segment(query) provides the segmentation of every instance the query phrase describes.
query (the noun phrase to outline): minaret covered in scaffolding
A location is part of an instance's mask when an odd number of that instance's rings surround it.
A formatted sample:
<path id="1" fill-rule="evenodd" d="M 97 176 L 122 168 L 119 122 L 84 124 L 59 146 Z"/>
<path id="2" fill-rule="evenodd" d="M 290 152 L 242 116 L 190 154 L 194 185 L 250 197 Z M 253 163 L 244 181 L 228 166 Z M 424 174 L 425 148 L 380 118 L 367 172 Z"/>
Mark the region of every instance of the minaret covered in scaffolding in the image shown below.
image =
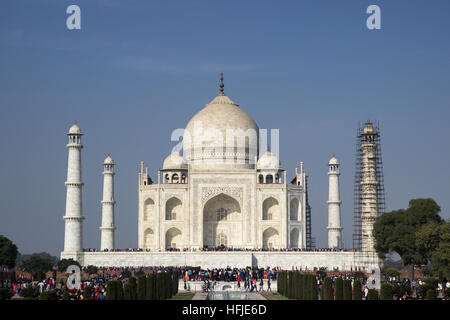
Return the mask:
<path id="1" fill-rule="evenodd" d="M 372 233 L 374 224 L 377 217 L 385 212 L 384 182 L 379 127 L 367 121 L 363 129 L 358 125 L 356 148 L 356 163 L 355 174 L 354 197 L 354 219 L 353 248 L 356 250 L 369 251 L 373 251 L 374 241 Z"/>

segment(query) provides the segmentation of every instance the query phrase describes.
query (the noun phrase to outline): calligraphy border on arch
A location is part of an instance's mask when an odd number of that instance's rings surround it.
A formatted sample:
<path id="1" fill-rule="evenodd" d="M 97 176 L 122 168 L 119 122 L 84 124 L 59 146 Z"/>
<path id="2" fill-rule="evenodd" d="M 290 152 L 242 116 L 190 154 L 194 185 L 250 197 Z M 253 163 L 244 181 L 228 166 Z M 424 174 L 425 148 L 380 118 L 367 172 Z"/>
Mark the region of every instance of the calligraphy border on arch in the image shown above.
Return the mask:
<path id="1" fill-rule="evenodd" d="M 243 194 L 243 188 L 241 187 L 223 186 L 216 186 L 212 187 L 202 187 L 202 196 L 201 198 L 202 204 L 205 204 L 208 200 L 217 195 L 221 193 L 224 193 L 230 196 L 237 198 L 240 204 L 242 204 Z"/>

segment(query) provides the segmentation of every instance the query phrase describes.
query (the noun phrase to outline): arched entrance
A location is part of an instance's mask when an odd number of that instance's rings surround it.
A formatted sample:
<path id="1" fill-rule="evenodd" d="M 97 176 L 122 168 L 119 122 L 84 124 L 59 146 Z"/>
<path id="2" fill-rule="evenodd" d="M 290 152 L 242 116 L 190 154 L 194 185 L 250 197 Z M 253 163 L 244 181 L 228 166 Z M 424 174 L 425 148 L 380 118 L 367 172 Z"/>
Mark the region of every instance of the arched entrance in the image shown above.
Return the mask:
<path id="1" fill-rule="evenodd" d="M 167 230 L 165 238 L 166 239 L 165 246 L 166 249 L 174 248 L 178 248 L 179 249 L 183 248 L 182 237 L 182 232 L 177 228 L 173 227 L 168 230 Z"/>
<path id="2" fill-rule="evenodd" d="M 178 214 L 178 219 L 182 218 L 181 217 L 182 209 L 182 201 L 175 197 L 171 197 L 166 203 L 166 212 L 165 219 L 168 220 L 177 220 L 177 212 Z"/>
<path id="3" fill-rule="evenodd" d="M 148 249 L 154 246 L 154 233 L 152 229 L 151 228 L 147 228 L 144 233 L 144 248 L 147 249 Z"/>
<path id="4" fill-rule="evenodd" d="M 279 235 L 278 231 L 274 228 L 272 227 L 268 227 L 263 233 L 263 248 L 266 249 L 279 248 Z"/>
<path id="5" fill-rule="evenodd" d="M 263 203 L 263 214 L 262 219 L 265 220 L 279 220 L 280 218 L 280 207 L 278 202 L 275 198 L 272 197 L 266 198 Z"/>
<path id="6" fill-rule="evenodd" d="M 299 202 L 297 198 L 293 198 L 290 202 L 290 220 L 293 221 L 298 221 Z"/>
<path id="7" fill-rule="evenodd" d="M 149 221 L 149 220 L 154 218 L 153 213 L 154 215 L 154 202 L 151 198 L 147 198 L 144 203 L 144 221 Z"/>
<path id="8" fill-rule="evenodd" d="M 295 228 L 291 230 L 290 235 L 290 247 L 293 248 L 298 248 L 299 240 L 299 230 L 296 228 Z"/>
<path id="9" fill-rule="evenodd" d="M 242 233 L 242 216 L 240 206 L 238 201 L 232 197 L 222 193 L 208 200 L 205 204 L 203 210 L 203 246 L 210 248 L 214 248 L 221 245 L 238 247 L 241 245 Z"/>

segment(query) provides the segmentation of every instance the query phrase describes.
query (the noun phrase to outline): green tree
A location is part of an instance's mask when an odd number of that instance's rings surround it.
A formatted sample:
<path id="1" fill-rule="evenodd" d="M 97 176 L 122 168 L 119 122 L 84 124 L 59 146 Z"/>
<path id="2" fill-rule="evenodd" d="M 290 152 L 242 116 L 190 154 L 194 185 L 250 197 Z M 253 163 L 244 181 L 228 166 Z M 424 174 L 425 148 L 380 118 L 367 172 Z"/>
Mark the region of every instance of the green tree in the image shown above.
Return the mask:
<path id="1" fill-rule="evenodd" d="M 149 274 L 146 281 L 146 299 L 149 300 L 155 300 L 156 298 L 156 286 L 155 275 L 153 274 Z"/>
<path id="2" fill-rule="evenodd" d="M 432 275 L 441 278 L 450 278 L 450 222 L 443 221 L 440 223 L 433 221 L 431 221 L 420 228 L 416 233 L 416 244 L 421 253 L 431 262 L 431 266 L 430 270 Z"/>
<path id="3" fill-rule="evenodd" d="M 310 297 L 311 300 L 318 300 L 318 296 L 317 283 L 316 277 L 313 275 L 311 275 L 310 278 L 310 288 L 311 292 Z"/>
<path id="4" fill-rule="evenodd" d="M 62 259 L 57 262 L 57 269 L 62 272 L 65 272 L 70 265 L 77 265 L 81 270 L 81 265 L 76 261 L 72 259 Z"/>
<path id="5" fill-rule="evenodd" d="M 39 288 L 35 287 L 37 288 L 30 287 L 26 287 L 26 288 L 21 289 L 20 294 L 21 296 L 26 298 L 30 297 L 31 298 L 35 298 L 39 296 L 40 292 L 39 293 Z"/>
<path id="6" fill-rule="evenodd" d="M 162 273 L 157 273 L 156 276 L 156 290 L 155 299 L 158 300 L 163 300 L 164 298 L 164 286 Z"/>
<path id="7" fill-rule="evenodd" d="M 428 290 L 435 290 L 437 289 L 438 281 L 437 279 L 429 278 L 425 279 L 422 279 L 422 285 L 418 288 L 417 292 L 419 296 L 425 298 Z"/>
<path id="8" fill-rule="evenodd" d="M 18 252 L 17 247 L 13 242 L 4 236 L 0 234 L 0 267 L 5 266 L 9 268 L 14 268 L 16 264 L 16 260 Z"/>
<path id="9" fill-rule="evenodd" d="M 343 283 L 343 300 L 352 300 L 352 291 L 351 280 L 344 280 Z"/>
<path id="10" fill-rule="evenodd" d="M 107 281 L 106 286 L 106 299 L 109 300 L 117 300 L 116 297 L 116 287 L 114 283 L 115 280 L 109 280 L 111 281 Z"/>
<path id="11" fill-rule="evenodd" d="M 324 300 L 334 300 L 333 293 L 333 284 L 331 278 L 326 277 L 324 281 L 321 292 L 321 299 Z"/>
<path id="12" fill-rule="evenodd" d="M 362 300 L 362 295 L 361 282 L 358 278 L 354 280 L 353 285 L 352 300 Z"/>
<path id="13" fill-rule="evenodd" d="M 137 299 L 140 300 L 146 300 L 146 279 L 145 275 L 144 275 L 137 277 Z"/>
<path id="14" fill-rule="evenodd" d="M 380 296 L 381 300 L 393 300 L 393 296 L 392 287 L 391 285 L 387 283 L 383 283 L 382 285 L 381 283 L 381 287 Z"/>
<path id="15" fill-rule="evenodd" d="M 378 300 L 379 297 L 378 290 L 374 289 L 369 289 L 368 291 L 367 300 Z"/>
<path id="16" fill-rule="evenodd" d="M 388 268 L 383 271 L 383 273 L 388 277 L 397 277 L 401 274 L 400 273 L 397 269 L 393 268 Z"/>
<path id="17" fill-rule="evenodd" d="M 50 254 L 46 252 L 38 252 L 40 253 L 26 254 L 21 255 L 23 254 L 18 253 L 16 260 L 16 265 L 20 265 L 22 261 L 23 261 L 29 258 L 30 256 L 35 255 L 39 256 L 45 259 L 47 259 L 51 261 L 52 265 L 56 265 L 59 260 L 59 258 Z"/>
<path id="18" fill-rule="evenodd" d="M 429 289 L 426 291 L 426 295 L 425 299 L 428 300 L 436 300 L 437 298 L 437 294 L 435 289 Z"/>
<path id="19" fill-rule="evenodd" d="M 439 217 L 440 208 L 433 199 L 414 199 L 409 201 L 409 206 L 407 210 L 402 209 L 385 213 L 378 217 L 375 223 L 373 232 L 375 240 L 375 248 L 381 258 L 385 258 L 386 254 L 393 251 L 397 252 L 401 257 L 403 264 L 410 267 L 410 279 L 414 279 L 414 266 L 427 263 L 427 255 L 420 251 L 416 243 L 416 232 L 424 225 L 433 221 L 439 223 L 443 220 Z"/>
<path id="20" fill-rule="evenodd" d="M 172 275 L 173 284 L 172 287 L 173 288 L 172 295 L 176 295 L 178 293 L 179 281 L 179 274 L 177 270 L 173 270 Z"/>
<path id="21" fill-rule="evenodd" d="M 300 290 L 299 291 L 299 299 L 301 300 L 305 300 L 306 293 L 305 292 L 305 280 L 306 275 L 300 274 L 299 281 Z"/>
<path id="22" fill-rule="evenodd" d="M 57 296 L 55 291 L 54 290 L 51 290 L 47 291 L 43 291 L 39 296 L 39 300 L 57 300 Z"/>
<path id="23" fill-rule="evenodd" d="M 343 279 L 341 278 L 336 278 L 335 283 L 335 300 L 343 300 Z"/>
<path id="24" fill-rule="evenodd" d="M 132 287 L 130 283 L 126 283 L 123 288 L 123 294 L 124 300 L 133 300 L 132 293 Z"/>
<path id="25" fill-rule="evenodd" d="M 98 267 L 97 267 L 93 265 L 88 265 L 85 270 L 88 275 L 96 274 L 95 275 L 98 273 Z"/>
<path id="26" fill-rule="evenodd" d="M 69 292 L 65 290 L 62 295 L 62 300 L 70 300 L 70 296 Z"/>
<path id="27" fill-rule="evenodd" d="M 128 284 L 130 285 L 131 295 L 131 300 L 137 300 L 137 282 L 135 277 L 130 277 L 128 280 Z"/>
<path id="28" fill-rule="evenodd" d="M 83 294 L 84 300 L 91 300 L 92 291 L 92 287 L 88 285 L 84 288 L 84 292 Z"/>
<path id="29" fill-rule="evenodd" d="M 407 285 L 401 284 L 396 283 L 392 285 L 393 295 L 394 293 L 397 297 L 401 297 L 405 295 L 406 292 L 409 296 L 412 292 L 412 290 L 410 286 L 405 286 Z"/>
<path id="30" fill-rule="evenodd" d="M 14 295 L 14 291 L 8 288 L 0 288 L 0 301 L 4 300 L 8 300 L 12 298 Z"/>
<path id="31" fill-rule="evenodd" d="M 121 280 L 115 280 L 115 286 L 116 300 L 124 300 L 124 297 L 123 284 Z"/>
<path id="32" fill-rule="evenodd" d="M 132 275 L 130 270 L 126 269 L 127 270 L 122 271 L 121 275 L 123 279 L 131 277 Z"/>
<path id="33" fill-rule="evenodd" d="M 30 257 L 23 261 L 22 262 L 19 267 L 22 270 L 26 272 L 30 272 L 33 280 L 38 279 L 36 280 L 41 280 L 45 277 L 45 273 L 50 270 L 51 270 L 53 265 L 52 264 L 50 260 L 40 257 L 42 256 L 36 255 L 31 255 Z"/>

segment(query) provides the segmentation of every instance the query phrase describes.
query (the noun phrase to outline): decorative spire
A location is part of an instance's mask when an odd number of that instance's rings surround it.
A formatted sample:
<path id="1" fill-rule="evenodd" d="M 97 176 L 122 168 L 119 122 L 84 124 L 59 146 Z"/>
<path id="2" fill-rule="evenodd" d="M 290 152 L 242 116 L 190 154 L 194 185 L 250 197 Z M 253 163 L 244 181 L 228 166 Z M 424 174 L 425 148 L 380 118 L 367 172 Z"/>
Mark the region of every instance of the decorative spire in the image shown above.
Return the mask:
<path id="1" fill-rule="evenodd" d="M 223 74 L 223 72 L 221 72 L 220 75 L 220 85 L 219 83 L 220 91 L 220 95 L 225 95 L 224 92 Z"/>

